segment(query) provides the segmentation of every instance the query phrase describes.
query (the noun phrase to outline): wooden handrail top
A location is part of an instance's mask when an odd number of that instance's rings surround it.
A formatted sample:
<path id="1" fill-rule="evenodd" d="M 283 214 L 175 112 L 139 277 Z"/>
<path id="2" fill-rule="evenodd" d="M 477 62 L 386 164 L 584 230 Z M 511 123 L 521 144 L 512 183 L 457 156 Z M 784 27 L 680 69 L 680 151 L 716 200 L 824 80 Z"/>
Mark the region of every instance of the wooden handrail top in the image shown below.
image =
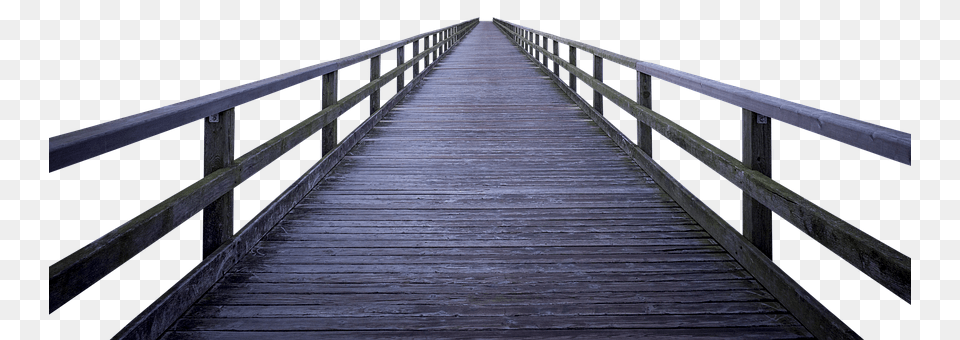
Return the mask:
<path id="1" fill-rule="evenodd" d="M 472 19 L 362 52 L 346 57 L 329 61 L 184 101 L 103 123 L 90 127 L 49 138 L 49 171 L 52 172 L 156 135 L 169 130 L 254 100 L 320 76 L 352 65 L 390 51 L 414 41 L 479 19 Z"/>
<path id="2" fill-rule="evenodd" d="M 493 20 L 552 39 L 632 69 L 711 97 L 755 112 L 812 132 L 908 165 L 911 165 L 911 134 L 822 110 L 727 84 L 660 65 L 638 60 L 583 43 L 501 20 Z"/>

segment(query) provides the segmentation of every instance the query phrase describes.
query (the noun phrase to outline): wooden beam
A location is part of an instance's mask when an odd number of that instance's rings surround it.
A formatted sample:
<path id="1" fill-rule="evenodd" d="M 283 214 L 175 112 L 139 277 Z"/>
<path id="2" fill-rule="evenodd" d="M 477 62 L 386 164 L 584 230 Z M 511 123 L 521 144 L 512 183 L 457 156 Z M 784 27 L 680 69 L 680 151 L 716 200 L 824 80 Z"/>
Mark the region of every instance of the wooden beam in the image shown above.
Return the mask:
<path id="1" fill-rule="evenodd" d="M 598 82 L 603 83 L 603 60 L 600 56 L 594 55 L 593 64 L 593 78 Z M 602 114 L 603 112 L 603 101 L 604 97 L 602 93 L 595 89 L 593 92 L 593 108 Z"/>
<path id="2" fill-rule="evenodd" d="M 425 33 L 343 58 L 318 64 L 217 92 L 75 131 L 49 138 L 49 171 L 52 172 L 156 135 L 265 96 L 303 82 L 371 58 L 423 37 L 436 34 L 442 29 Z M 469 21 L 475 23 L 477 19 Z"/>
<path id="3" fill-rule="evenodd" d="M 327 108 L 333 105 L 337 102 L 338 90 L 338 71 L 334 71 L 322 76 L 322 108 Z M 338 140 L 338 134 L 337 130 L 338 126 L 338 122 L 335 120 L 323 127 L 321 139 L 322 147 L 322 155 L 325 155 L 331 151 L 336 147 Z"/>
<path id="4" fill-rule="evenodd" d="M 569 46 L 569 56 L 570 64 L 575 67 L 577 64 L 577 49 L 573 46 Z M 576 93 L 577 89 L 577 79 L 574 73 L 569 73 L 569 85 L 572 90 Z"/>
<path id="5" fill-rule="evenodd" d="M 597 92 L 628 112 L 642 122 L 650 126 L 758 201 L 810 236 L 858 269 L 872 278 L 905 301 L 910 302 L 911 271 L 910 258 L 827 211 L 762 174 L 746 167 L 743 163 L 672 121 L 630 99 L 579 69 L 557 57 L 556 62 L 583 81 Z"/>
<path id="6" fill-rule="evenodd" d="M 203 172 L 204 178 L 218 170 L 231 166 L 234 160 L 235 113 L 233 107 L 203 120 L 204 128 L 204 167 Z M 233 233 L 233 212 L 234 208 L 233 189 L 229 191 L 204 208 L 203 211 L 202 256 L 206 257 L 232 237 Z"/>
<path id="7" fill-rule="evenodd" d="M 584 50 L 602 58 L 697 92 L 818 134 L 907 165 L 911 164 L 911 138 L 910 134 L 803 105 L 730 85 L 656 64 L 645 62 L 579 42 L 529 28 L 508 23 L 512 25 Z"/>
<path id="8" fill-rule="evenodd" d="M 401 66 L 404 62 L 404 46 L 402 46 L 397 49 L 397 67 Z M 404 73 L 400 73 L 397 77 L 397 92 L 401 91 L 405 85 L 404 82 Z"/>
<path id="9" fill-rule="evenodd" d="M 742 157 L 743 165 L 768 177 L 772 177 L 771 144 L 771 129 L 772 121 L 767 117 L 755 113 L 746 109 L 742 109 Z M 743 235 L 767 257 L 772 258 L 772 215 L 771 210 L 761 204 L 747 194 L 743 193 L 742 209 L 743 215 Z"/>
<path id="10" fill-rule="evenodd" d="M 415 40 L 413 43 L 413 50 L 412 55 L 416 55 L 420 53 L 419 44 L 419 40 Z M 413 65 L 413 77 L 415 77 L 419 75 L 420 71 L 420 64 L 419 62 Z"/>
<path id="11" fill-rule="evenodd" d="M 637 100 L 638 104 L 649 109 L 652 109 L 652 83 L 650 75 L 637 71 Z M 637 143 L 641 150 L 645 152 L 649 156 L 653 157 L 652 150 L 652 132 L 650 126 L 638 120 L 637 123 L 637 131 L 638 135 L 637 139 Z"/>
<path id="12" fill-rule="evenodd" d="M 555 40 L 554 39 L 553 46 L 553 53 L 555 56 L 559 56 L 559 42 Z M 559 76 L 559 65 L 555 63 L 554 62 L 553 68 L 555 76 Z"/>
<path id="13" fill-rule="evenodd" d="M 668 194 L 773 295 L 812 333 L 819 338 L 828 339 L 860 339 L 860 337 L 770 260 L 762 254 L 720 217 L 681 184 L 636 145 L 632 142 L 571 88 L 564 86 L 560 78 L 552 75 L 551 79 L 623 150 Z"/>
<path id="14" fill-rule="evenodd" d="M 370 59 L 370 82 L 374 81 L 380 77 L 381 56 L 377 55 Z M 369 102 L 370 112 L 371 115 L 377 111 L 380 107 L 380 89 L 377 89 L 371 93 Z M 414 64 L 414 71 L 416 75 L 418 64 Z M 414 46 L 417 46 L 417 41 L 414 41 Z"/>

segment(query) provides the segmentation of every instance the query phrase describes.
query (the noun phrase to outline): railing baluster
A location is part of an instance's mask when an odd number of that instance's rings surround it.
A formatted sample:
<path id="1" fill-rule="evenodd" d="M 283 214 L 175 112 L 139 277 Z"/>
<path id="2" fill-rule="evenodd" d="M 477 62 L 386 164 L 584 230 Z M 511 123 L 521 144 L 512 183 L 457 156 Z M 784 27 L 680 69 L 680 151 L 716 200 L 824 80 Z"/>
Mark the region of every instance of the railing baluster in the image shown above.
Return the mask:
<path id="1" fill-rule="evenodd" d="M 637 71 L 637 101 L 640 105 L 649 109 L 652 109 L 652 84 L 650 75 Z M 640 149 L 649 156 L 653 158 L 652 149 L 652 131 L 650 126 L 637 119 L 637 134 L 638 132 L 637 143 Z"/>
<path id="2" fill-rule="evenodd" d="M 437 42 L 437 35 L 436 33 L 432 35 L 432 42 L 431 46 L 436 46 Z M 438 53 L 436 49 L 433 52 L 432 61 L 436 61 L 437 59 L 437 55 Z"/>
<path id="3" fill-rule="evenodd" d="M 206 176 L 218 170 L 232 165 L 234 161 L 235 109 L 231 108 L 204 119 L 204 164 L 203 175 Z M 233 190 L 230 190 L 203 209 L 202 257 L 205 258 L 230 239 L 233 234 L 233 213 L 234 207 Z"/>
<path id="4" fill-rule="evenodd" d="M 553 46 L 553 55 L 559 57 L 559 42 L 555 40 L 554 39 Z M 555 62 L 554 61 L 553 67 L 554 65 L 554 74 L 559 77 L 559 64 Z"/>
<path id="5" fill-rule="evenodd" d="M 549 50 L 548 43 L 548 38 L 545 36 L 543 36 L 542 45 L 543 50 L 544 48 L 544 52 L 542 56 L 542 63 L 546 66 L 549 68 L 548 62 L 549 58 L 548 58 L 547 54 Z"/>
<path id="6" fill-rule="evenodd" d="M 404 54 L 404 46 L 400 46 L 397 50 L 397 65 L 398 67 L 403 64 L 405 59 Z M 397 92 L 401 92 L 405 85 L 404 78 L 404 73 L 402 72 L 397 75 Z"/>
<path id="7" fill-rule="evenodd" d="M 759 172 L 768 177 L 772 176 L 771 151 L 771 119 L 746 109 L 742 109 L 742 159 L 745 166 Z M 744 192 L 743 197 L 743 235 L 761 251 L 766 256 L 772 258 L 772 211 Z"/>
<path id="8" fill-rule="evenodd" d="M 337 100 L 338 70 L 322 75 L 322 109 L 336 104 Z M 321 140 L 322 146 L 322 155 L 326 155 L 337 146 L 338 138 L 337 129 L 338 119 L 336 119 L 323 127 Z"/>
<path id="9" fill-rule="evenodd" d="M 593 74 L 595 79 L 601 82 L 603 81 L 603 58 L 597 55 L 594 55 L 593 68 Z M 593 106 L 599 113 L 603 114 L 603 95 L 599 91 L 595 90 L 593 92 Z"/>
<path id="10" fill-rule="evenodd" d="M 425 69 L 429 66 L 430 62 L 430 56 L 428 53 L 424 58 L 423 60 L 424 64 L 424 69 Z M 429 36 L 423 38 L 424 42 L 424 49 L 425 51 L 429 49 L 430 48 L 429 41 Z"/>
<path id="11" fill-rule="evenodd" d="M 419 46 L 419 39 L 414 41 L 413 42 L 413 47 L 412 58 L 414 58 L 420 53 Z M 418 60 L 413 66 L 413 76 L 414 78 L 419 75 L 420 66 L 420 62 Z"/>
<path id="12" fill-rule="evenodd" d="M 539 50 L 536 49 L 531 46 L 531 48 L 534 52 L 535 58 L 535 60 L 539 61 L 540 57 L 540 53 Z M 534 45 L 539 45 L 540 43 L 540 36 L 539 34 L 535 34 Z"/>
<path id="13" fill-rule="evenodd" d="M 575 47 L 571 45 L 569 48 L 569 61 L 572 67 L 577 67 L 577 51 Z M 573 72 L 569 72 L 569 85 L 574 92 L 578 91 L 577 90 L 577 80 L 576 76 Z"/>
<path id="14" fill-rule="evenodd" d="M 381 73 L 380 67 L 381 65 L 381 56 L 377 55 L 370 59 L 370 81 L 373 81 L 379 78 Z M 370 94 L 370 115 L 374 114 L 376 111 L 380 109 L 380 92 L 379 88 Z M 417 65 L 414 65 L 415 74 Z M 416 46 L 416 40 L 413 45 Z"/>

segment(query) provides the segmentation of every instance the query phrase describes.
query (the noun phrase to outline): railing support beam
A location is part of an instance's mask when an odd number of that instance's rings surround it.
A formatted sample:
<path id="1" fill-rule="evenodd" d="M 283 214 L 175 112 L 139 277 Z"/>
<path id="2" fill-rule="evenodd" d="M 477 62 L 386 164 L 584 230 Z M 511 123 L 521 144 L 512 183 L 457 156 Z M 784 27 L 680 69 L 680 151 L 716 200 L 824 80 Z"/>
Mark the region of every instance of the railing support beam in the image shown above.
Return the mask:
<path id="1" fill-rule="evenodd" d="M 322 108 L 326 108 L 337 103 L 338 70 L 322 75 Z M 337 129 L 338 120 L 336 119 L 331 122 L 322 128 L 322 155 L 325 155 L 334 149 L 337 145 L 337 140 L 338 136 Z"/>
<path id="2" fill-rule="evenodd" d="M 203 120 L 204 128 L 204 163 L 203 176 L 205 177 L 218 170 L 232 165 L 234 161 L 235 110 L 232 108 L 210 116 Z M 230 190 L 203 209 L 202 257 L 205 258 L 230 239 L 233 234 L 233 213 L 234 209 L 233 190 Z"/>
<path id="3" fill-rule="evenodd" d="M 650 75 L 637 71 L 637 101 L 640 105 L 649 109 L 652 109 L 652 81 Z M 642 122 L 638 118 L 637 123 L 637 144 L 642 151 L 652 158 L 652 131 L 650 126 Z"/>
<path id="4" fill-rule="evenodd" d="M 573 46 L 569 46 L 569 62 L 573 67 L 577 67 L 577 49 Z M 569 85 L 575 94 L 577 91 L 577 77 L 573 72 L 569 72 Z"/>
<path id="5" fill-rule="evenodd" d="M 768 177 L 772 176 L 771 153 L 771 119 L 746 109 L 742 109 L 742 159 L 744 166 L 757 171 Z M 767 257 L 772 258 L 772 211 L 744 192 L 742 201 L 743 221 L 743 235 Z"/>
<path id="6" fill-rule="evenodd" d="M 397 65 L 398 67 L 404 64 L 404 46 L 400 46 L 397 50 Z M 404 77 L 404 73 L 402 72 L 397 75 L 397 92 L 401 91 L 405 85 Z"/>
<path id="7" fill-rule="evenodd" d="M 559 57 L 559 42 L 555 40 L 553 42 L 553 53 L 554 55 Z M 559 65 L 558 63 L 554 63 L 553 68 L 554 74 L 559 77 Z"/>
<path id="8" fill-rule="evenodd" d="M 413 49 L 412 56 L 416 56 L 420 53 L 419 44 L 419 40 L 415 40 L 412 45 Z M 413 77 L 415 78 L 419 75 L 420 67 L 420 63 L 419 61 L 413 65 Z"/>
<path id="9" fill-rule="evenodd" d="M 594 54 L 593 69 L 593 78 L 602 83 L 603 81 L 603 59 L 599 56 Z M 595 89 L 593 92 L 593 106 L 596 111 L 602 114 L 603 112 L 603 96 L 600 92 Z"/>
<path id="10" fill-rule="evenodd" d="M 377 55 L 370 59 L 370 80 L 371 82 L 379 78 L 381 74 L 381 56 Z M 371 93 L 369 102 L 370 106 L 370 115 L 374 114 L 376 111 L 380 109 L 380 91 L 381 90 L 377 89 Z M 418 63 L 417 65 L 414 65 L 414 75 L 416 75 Z M 417 42 L 414 40 L 414 46 L 417 47 Z"/>

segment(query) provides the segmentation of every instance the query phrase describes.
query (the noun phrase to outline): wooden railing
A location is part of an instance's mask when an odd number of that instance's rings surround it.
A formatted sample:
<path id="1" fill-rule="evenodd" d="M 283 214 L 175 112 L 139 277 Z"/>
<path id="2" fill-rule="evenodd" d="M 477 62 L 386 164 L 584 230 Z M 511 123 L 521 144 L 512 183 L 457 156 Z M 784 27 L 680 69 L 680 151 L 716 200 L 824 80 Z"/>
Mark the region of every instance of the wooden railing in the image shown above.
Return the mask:
<path id="1" fill-rule="evenodd" d="M 476 25 L 478 20 L 474 19 L 441 29 L 425 33 L 347 57 L 323 63 L 204 96 L 50 138 L 49 161 L 51 172 L 201 119 L 204 125 L 204 177 L 190 186 L 70 255 L 50 266 L 49 303 L 51 313 L 111 272 L 198 212 L 203 209 L 203 262 L 179 284 L 183 284 L 192 275 L 206 281 L 205 268 L 224 264 L 230 252 L 242 252 L 251 240 L 258 240 L 269 221 L 288 212 L 292 193 L 301 196 L 312 186 L 303 183 L 318 180 L 316 173 L 326 171 L 374 124 L 373 120 L 389 110 L 420 81 L 428 69 Z M 234 107 L 317 77 L 322 81 L 322 110 L 238 158 L 234 158 Z M 233 188 L 318 131 L 322 131 L 320 161 L 237 234 L 233 235 Z M 337 95 L 338 70 L 370 59 L 370 82 L 340 100 Z M 371 117 L 338 146 L 337 140 L 337 118 L 369 95 Z M 397 54 L 397 66 L 385 74 L 380 74 L 380 55 L 394 50 Z M 379 88 L 397 78 L 397 94 L 381 108 Z M 412 59 L 404 61 L 404 48 L 412 43 Z M 412 67 L 413 79 L 408 84 L 404 80 L 404 71 Z M 147 334 L 134 330 L 133 337 Z M 174 298 L 166 295 L 159 300 Z M 252 234 L 240 240 L 240 235 Z M 419 67 L 423 60 L 423 74 Z M 424 47 L 420 52 L 420 39 Z"/>
<path id="2" fill-rule="evenodd" d="M 771 211 L 776 213 L 904 300 L 910 303 L 910 258 L 863 232 L 771 179 L 771 120 L 781 121 L 908 165 L 911 159 L 911 138 L 909 134 L 722 83 L 662 66 L 634 59 L 579 42 L 494 18 L 495 24 L 549 73 L 548 59 L 553 61 L 552 75 L 560 82 L 560 66 L 569 72 L 568 88 L 575 94 L 578 79 L 594 90 L 592 109 L 602 115 L 604 97 L 638 119 L 638 148 L 647 156 L 652 156 L 651 129 L 655 130 L 743 190 L 744 236 L 768 258 L 772 253 Z M 738 160 L 651 109 L 651 76 L 732 104 L 742 108 L 742 139 L 743 161 Z M 637 100 L 631 99 L 603 83 L 602 73 L 604 59 L 637 70 Z M 594 55 L 593 74 L 588 74 L 577 67 L 577 48 Z M 559 56 L 559 42 L 569 46 L 569 58 L 565 60 Z M 553 40 L 553 53 L 548 50 L 548 40 Z"/>

